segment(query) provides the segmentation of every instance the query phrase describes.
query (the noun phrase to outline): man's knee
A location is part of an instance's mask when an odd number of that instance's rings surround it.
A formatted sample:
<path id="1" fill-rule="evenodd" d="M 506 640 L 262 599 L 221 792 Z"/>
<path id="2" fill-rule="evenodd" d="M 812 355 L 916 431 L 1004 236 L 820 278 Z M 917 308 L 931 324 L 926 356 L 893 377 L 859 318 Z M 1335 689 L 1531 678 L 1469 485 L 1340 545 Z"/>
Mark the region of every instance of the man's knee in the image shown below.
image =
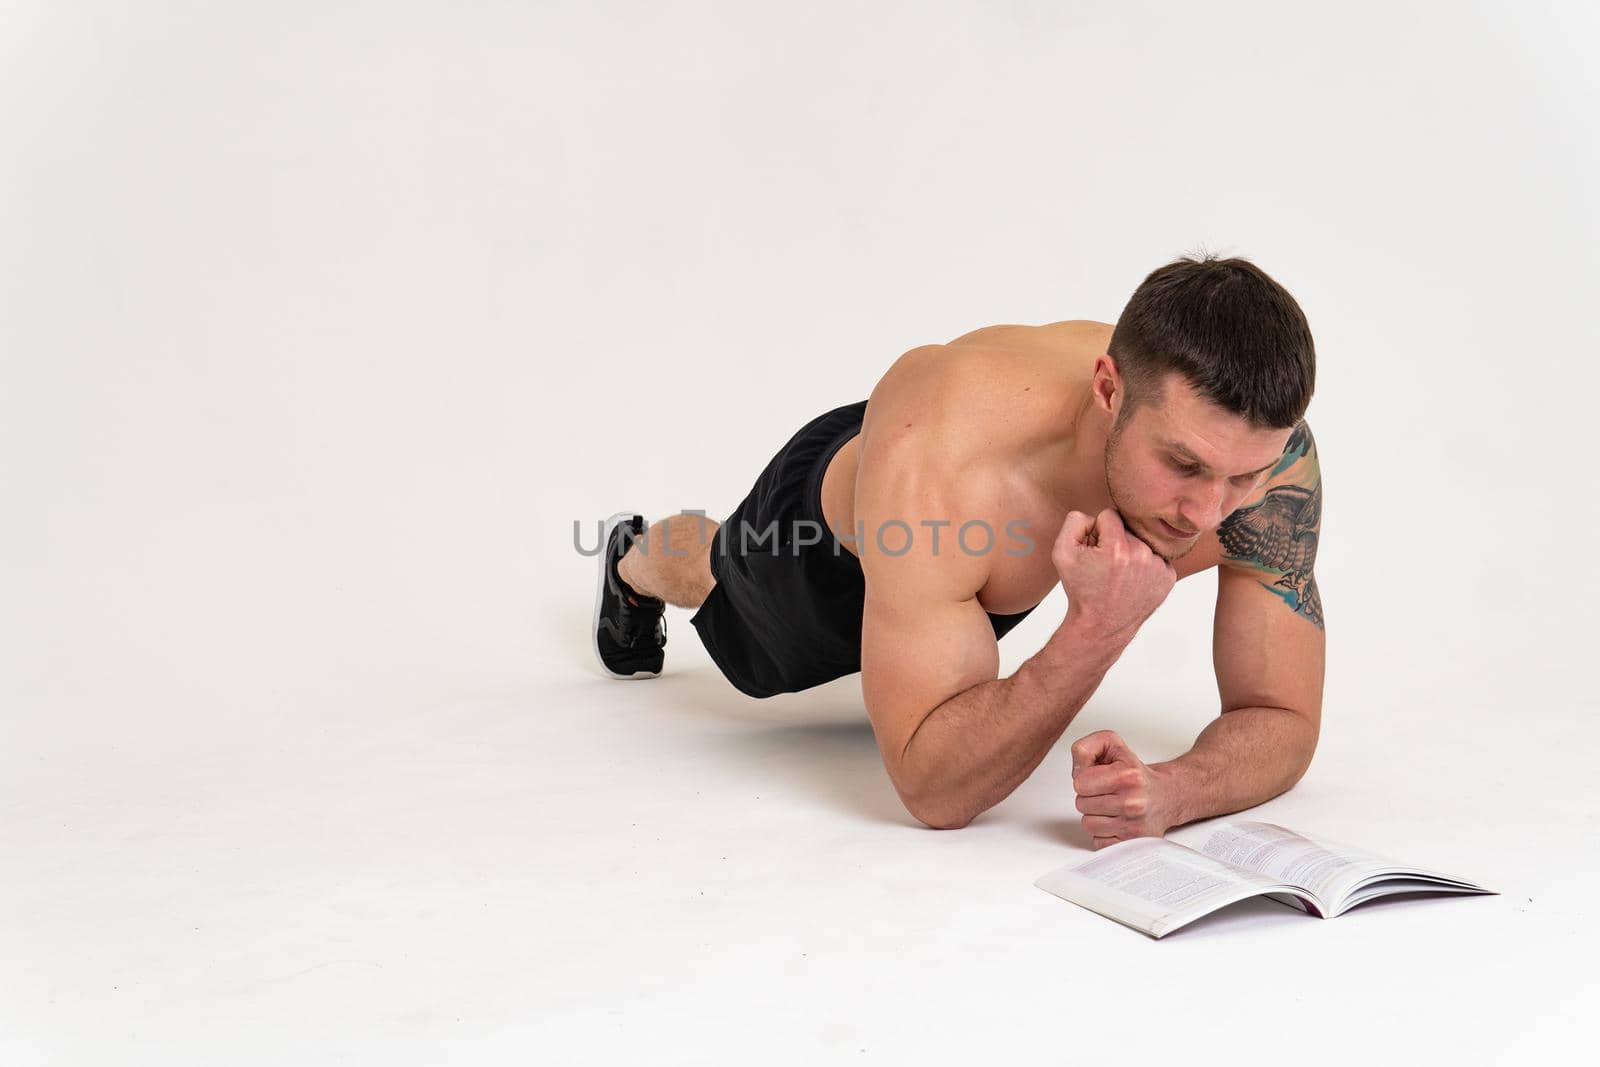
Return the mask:
<path id="1" fill-rule="evenodd" d="M 709 553 L 712 538 L 720 524 L 706 517 L 703 512 L 685 512 L 660 520 L 657 525 L 662 528 L 666 555 L 682 558 L 706 557 Z"/>
<path id="2" fill-rule="evenodd" d="M 711 539 L 721 524 L 697 512 L 685 512 L 658 520 L 648 525 L 644 534 L 624 556 L 619 565 L 619 571 L 624 581 L 634 588 L 664 597 L 676 606 L 693 608 L 702 602 L 716 583 L 710 568 Z"/>

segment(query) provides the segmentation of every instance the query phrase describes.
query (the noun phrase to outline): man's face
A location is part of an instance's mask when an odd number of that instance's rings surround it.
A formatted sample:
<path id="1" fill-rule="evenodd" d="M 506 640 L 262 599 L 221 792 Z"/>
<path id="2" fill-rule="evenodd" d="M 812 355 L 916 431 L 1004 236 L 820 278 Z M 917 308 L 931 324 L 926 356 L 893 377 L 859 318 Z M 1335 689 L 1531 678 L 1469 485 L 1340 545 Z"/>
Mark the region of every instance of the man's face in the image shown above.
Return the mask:
<path id="1" fill-rule="evenodd" d="M 1177 373 L 1168 376 L 1159 395 L 1150 396 L 1130 410 L 1125 399 L 1107 441 L 1106 472 L 1109 494 L 1126 527 L 1166 560 L 1176 560 L 1194 547 L 1201 535 L 1216 528 L 1227 515 L 1240 506 L 1280 457 L 1292 430 L 1252 428 L 1248 422 L 1203 398 Z"/>

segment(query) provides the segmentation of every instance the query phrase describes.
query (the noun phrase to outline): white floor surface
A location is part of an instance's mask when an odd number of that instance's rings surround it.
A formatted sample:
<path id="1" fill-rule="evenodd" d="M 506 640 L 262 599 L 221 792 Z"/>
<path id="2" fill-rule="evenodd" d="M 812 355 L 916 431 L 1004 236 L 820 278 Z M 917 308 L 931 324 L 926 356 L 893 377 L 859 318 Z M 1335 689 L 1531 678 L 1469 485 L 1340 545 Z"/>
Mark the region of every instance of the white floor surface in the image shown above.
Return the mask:
<path id="1" fill-rule="evenodd" d="M 3 16 L 0 352 L 0 1064 L 664 1064 L 1536 1063 L 1592 1056 L 1600 879 L 1594 461 L 1596 19 L 1586 6 L 1353 5 L 1315 17 L 1276 6 L 1018 4 L 893 6 L 639 5 L 9 5 Z M 1319 341 L 1316 429 L 1328 488 L 1319 579 L 1328 612 L 1329 669 L 1322 745 L 1304 782 L 1251 814 L 1482 881 L 1500 896 L 1377 903 L 1323 922 L 1269 902 L 1246 903 L 1156 942 L 1034 888 L 1041 873 L 1083 855 L 1064 743 L 1017 792 L 961 832 L 929 831 L 903 812 L 881 766 L 855 677 L 774 701 L 747 700 L 719 677 L 680 610 L 669 615 L 668 672 L 647 683 L 604 679 L 587 647 L 593 562 L 574 551 L 572 527 L 623 509 L 728 511 L 787 433 L 827 407 L 861 398 L 894 355 L 989 323 L 1113 317 L 1144 273 L 1199 241 L 1254 257 L 1300 296 Z M 1181 583 L 1064 738 L 1114 727 L 1148 760 L 1179 754 L 1216 712 L 1209 646 L 1212 576 Z M 1036 648 L 1064 607 L 1059 591 L 1001 645 L 1007 671 Z"/>

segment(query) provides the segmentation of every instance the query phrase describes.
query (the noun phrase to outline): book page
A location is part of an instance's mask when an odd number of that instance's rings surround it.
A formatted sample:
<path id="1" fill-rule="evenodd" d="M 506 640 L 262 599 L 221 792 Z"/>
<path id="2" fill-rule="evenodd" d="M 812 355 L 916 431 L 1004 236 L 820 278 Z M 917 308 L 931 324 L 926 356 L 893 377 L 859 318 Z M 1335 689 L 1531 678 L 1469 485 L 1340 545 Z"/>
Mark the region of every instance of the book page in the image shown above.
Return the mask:
<path id="1" fill-rule="evenodd" d="M 1107 847 L 1085 861 L 1050 872 L 1035 883 L 1039 888 L 1157 937 L 1235 901 L 1283 887 L 1272 879 L 1237 871 L 1180 844 L 1157 838 L 1139 838 Z"/>
<path id="2" fill-rule="evenodd" d="M 1413 893 L 1424 893 L 1432 895 L 1449 894 L 1486 894 L 1492 892 L 1475 886 L 1443 883 L 1428 879 L 1393 878 L 1379 881 L 1372 884 L 1359 887 L 1348 897 L 1343 906 L 1343 911 L 1372 899 L 1386 896 Z"/>
<path id="3" fill-rule="evenodd" d="M 1288 884 L 1302 887 L 1336 909 L 1340 900 L 1369 875 L 1391 869 L 1393 865 L 1385 858 L 1348 846 L 1316 841 L 1277 825 L 1263 822 L 1229 820 L 1219 825 L 1200 843 L 1198 851 L 1223 863 Z"/>

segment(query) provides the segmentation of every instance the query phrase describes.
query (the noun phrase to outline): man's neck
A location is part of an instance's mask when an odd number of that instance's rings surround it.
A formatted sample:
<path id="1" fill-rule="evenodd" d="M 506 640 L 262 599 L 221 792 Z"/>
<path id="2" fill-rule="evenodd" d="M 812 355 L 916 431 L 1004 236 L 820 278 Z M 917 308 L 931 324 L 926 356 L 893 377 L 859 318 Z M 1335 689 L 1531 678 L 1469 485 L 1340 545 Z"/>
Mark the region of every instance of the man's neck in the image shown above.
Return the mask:
<path id="1" fill-rule="evenodd" d="M 1064 516 L 1069 510 L 1092 514 L 1111 506 L 1105 463 L 1111 417 L 1094 404 L 1089 382 L 1085 382 L 1076 390 L 1077 396 L 1068 400 L 1067 407 L 1074 412 L 1068 436 L 1060 459 L 1048 473 L 1049 482 L 1047 491 Z"/>

